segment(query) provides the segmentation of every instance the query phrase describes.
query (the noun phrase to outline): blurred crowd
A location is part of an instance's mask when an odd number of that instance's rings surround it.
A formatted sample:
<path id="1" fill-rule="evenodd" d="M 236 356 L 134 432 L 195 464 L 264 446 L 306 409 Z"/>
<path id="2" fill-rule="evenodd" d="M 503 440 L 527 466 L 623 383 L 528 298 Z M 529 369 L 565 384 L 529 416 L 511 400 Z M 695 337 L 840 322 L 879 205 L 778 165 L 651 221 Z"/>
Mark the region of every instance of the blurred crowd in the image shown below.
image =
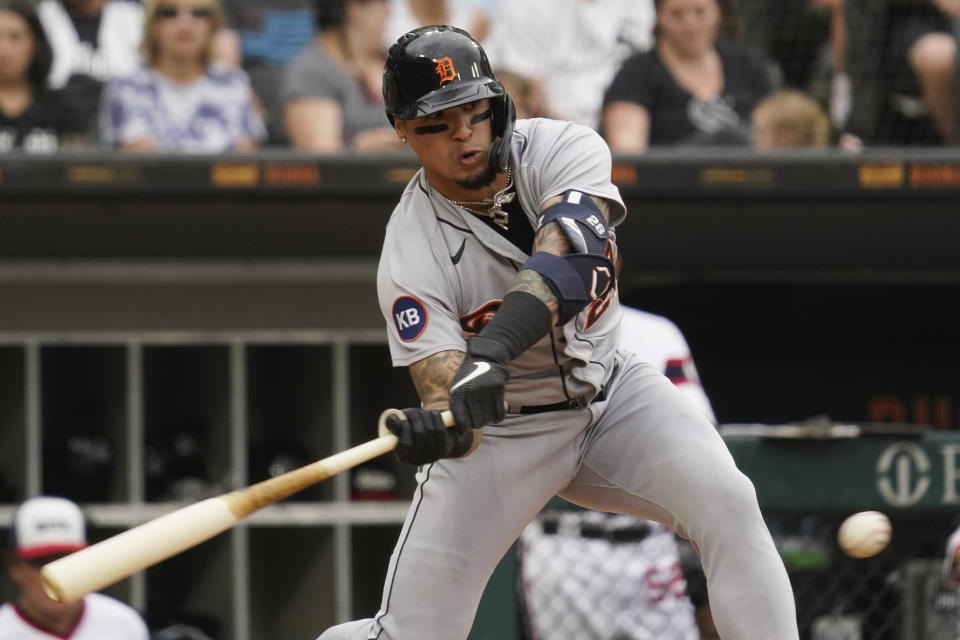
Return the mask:
<path id="1" fill-rule="evenodd" d="M 519 117 L 549 117 L 576 121 L 599 130 L 616 154 L 638 154 L 654 146 L 743 146 L 760 151 L 788 147 L 836 147 L 854 152 L 866 146 L 953 145 L 957 120 L 957 40 L 960 0 L 270 0 L 0 0 L 0 152 L 48 153 L 70 148 L 197 153 L 243 152 L 266 146 L 293 148 L 316 153 L 382 153 L 402 150 L 382 110 L 381 75 L 387 49 L 400 35 L 417 26 L 442 23 L 460 26 L 482 42 L 497 74 L 516 103 Z"/>

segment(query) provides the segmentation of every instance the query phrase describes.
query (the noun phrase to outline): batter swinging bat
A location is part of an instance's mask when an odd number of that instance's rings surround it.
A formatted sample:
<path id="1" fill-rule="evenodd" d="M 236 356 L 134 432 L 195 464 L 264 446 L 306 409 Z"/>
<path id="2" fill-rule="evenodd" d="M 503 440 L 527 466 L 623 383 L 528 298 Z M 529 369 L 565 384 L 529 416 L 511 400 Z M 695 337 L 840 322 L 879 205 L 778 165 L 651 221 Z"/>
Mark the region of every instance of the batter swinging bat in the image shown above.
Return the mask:
<path id="1" fill-rule="evenodd" d="M 51 598 L 63 602 L 74 602 L 88 593 L 101 589 L 209 539 L 233 526 L 254 512 L 334 475 L 393 450 L 398 441 L 385 425 L 386 418 L 393 413 L 404 416 L 398 409 L 386 409 L 378 420 L 378 438 L 278 476 L 236 491 L 200 501 L 162 516 L 45 565 L 42 570 L 45 591 Z M 454 426 L 453 414 L 449 411 L 442 411 L 444 426 Z M 474 431 L 474 448 L 479 444 L 479 431 Z"/>

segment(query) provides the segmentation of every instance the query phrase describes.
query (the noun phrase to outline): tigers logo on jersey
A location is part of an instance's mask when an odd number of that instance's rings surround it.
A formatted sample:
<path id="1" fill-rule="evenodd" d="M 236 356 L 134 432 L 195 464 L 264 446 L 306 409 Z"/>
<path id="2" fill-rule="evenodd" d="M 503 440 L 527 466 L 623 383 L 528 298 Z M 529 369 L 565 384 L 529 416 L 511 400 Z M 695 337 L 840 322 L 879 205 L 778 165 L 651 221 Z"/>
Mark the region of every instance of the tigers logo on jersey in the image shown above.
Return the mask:
<path id="1" fill-rule="evenodd" d="M 462 330 L 466 333 L 475 335 L 480 332 L 483 328 L 495 314 L 501 304 L 502 300 L 494 300 L 486 303 L 478 309 L 460 318 L 460 323 Z"/>
<path id="2" fill-rule="evenodd" d="M 444 57 L 434 61 L 436 62 L 435 70 L 439 78 L 440 85 L 455 80 L 457 76 L 456 70 L 452 60 L 450 57 Z"/>
<path id="3" fill-rule="evenodd" d="M 584 330 L 588 329 L 595 324 L 600 317 L 607 309 L 617 294 L 618 288 L 615 279 L 612 284 L 605 294 L 598 298 L 594 298 L 586 308 L 587 313 L 584 319 Z"/>
<path id="4" fill-rule="evenodd" d="M 394 301 L 392 308 L 392 317 L 400 339 L 405 342 L 411 342 L 419 338 L 427 326 L 428 314 L 422 302 L 413 297 L 401 296 Z"/>

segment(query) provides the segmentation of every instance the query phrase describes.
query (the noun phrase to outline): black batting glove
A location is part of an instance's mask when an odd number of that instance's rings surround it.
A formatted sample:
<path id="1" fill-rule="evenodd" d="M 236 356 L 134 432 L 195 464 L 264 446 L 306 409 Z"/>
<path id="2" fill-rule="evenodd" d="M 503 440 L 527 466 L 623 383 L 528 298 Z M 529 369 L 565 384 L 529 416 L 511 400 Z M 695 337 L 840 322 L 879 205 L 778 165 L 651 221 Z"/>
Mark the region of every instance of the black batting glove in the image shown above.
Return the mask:
<path id="1" fill-rule="evenodd" d="M 504 389 L 509 378 L 505 357 L 500 346 L 480 336 L 474 336 L 468 340 L 466 357 L 454 378 L 450 390 L 449 404 L 456 424 L 476 428 L 500 422 L 505 418 Z"/>
<path id="2" fill-rule="evenodd" d="M 387 428 L 398 437 L 398 444 L 395 450 L 398 458 L 403 462 L 419 466 L 443 458 L 460 457 L 469 451 L 473 442 L 473 434 L 471 428 L 458 424 L 449 428 L 444 426 L 440 411 L 412 408 L 402 410 L 404 418 L 394 415 L 388 416 L 385 421 Z"/>

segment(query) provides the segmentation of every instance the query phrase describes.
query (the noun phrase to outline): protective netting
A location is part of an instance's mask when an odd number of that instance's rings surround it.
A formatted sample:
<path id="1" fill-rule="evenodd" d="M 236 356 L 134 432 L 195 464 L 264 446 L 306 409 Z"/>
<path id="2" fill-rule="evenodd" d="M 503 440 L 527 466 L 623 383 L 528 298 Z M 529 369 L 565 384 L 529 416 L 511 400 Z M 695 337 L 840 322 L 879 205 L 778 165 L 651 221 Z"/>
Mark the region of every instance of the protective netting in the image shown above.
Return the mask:
<path id="1" fill-rule="evenodd" d="M 893 0 L 733 0 L 729 11 L 739 28 L 740 39 L 766 56 L 782 86 L 799 89 L 815 99 L 829 115 L 834 141 L 841 132 L 855 134 L 868 146 L 940 145 L 950 141 L 956 120 L 956 39 L 960 29 L 960 20 L 942 9 L 943 4 L 930 0 L 899 1 Z"/>
<path id="2" fill-rule="evenodd" d="M 717 637 L 710 622 L 708 596 L 697 556 L 690 546 L 664 527 L 632 518 L 584 511 L 547 510 L 523 532 L 518 547 L 519 583 L 526 637 L 532 640 L 696 640 Z M 787 566 L 795 593 L 800 637 L 804 640 L 957 640 L 960 636 L 960 591 L 944 582 L 942 573 L 944 545 L 953 528 L 953 518 L 892 517 L 894 532 L 890 546 L 874 558 L 856 559 L 845 556 L 836 545 L 836 530 L 845 515 L 788 514 L 768 516 L 768 523 Z"/>
<path id="3" fill-rule="evenodd" d="M 955 143 L 957 86 L 956 43 L 960 20 L 945 3 L 934 0 L 719 0 L 721 15 L 717 49 L 723 62 L 723 89 L 716 98 L 706 86 L 695 87 L 690 98 L 664 98 L 672 85 L 661 73 L 671 65 L 645 64 L 607 98 L 640 104 L 649 111 L 652 123 L 650 145 L 785 147 L 842 147 L 853 150 L 866 146 L 936 146 Z M 658 24 L 659 44 L 682 40 L 687 32 L 671 36 L 670 24 Z"/>

